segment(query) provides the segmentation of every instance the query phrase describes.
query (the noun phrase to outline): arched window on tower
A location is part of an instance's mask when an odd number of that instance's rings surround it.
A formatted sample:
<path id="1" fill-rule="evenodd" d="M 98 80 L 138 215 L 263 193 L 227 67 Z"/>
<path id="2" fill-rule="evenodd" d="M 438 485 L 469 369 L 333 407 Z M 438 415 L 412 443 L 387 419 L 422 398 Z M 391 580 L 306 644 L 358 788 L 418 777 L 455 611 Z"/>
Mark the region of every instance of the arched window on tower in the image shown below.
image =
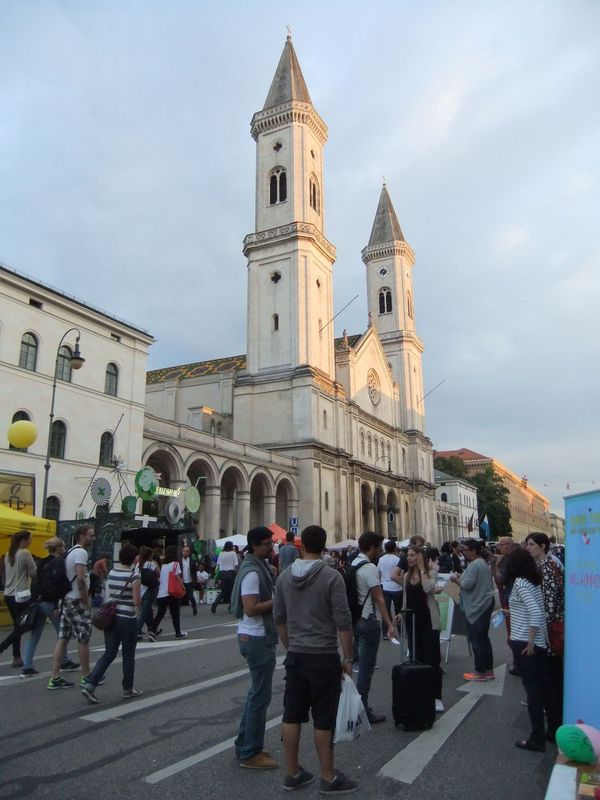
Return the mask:
<path id="1" fill-rule="evenodd" d="M 361 455 L 364 456 L 365 454 L 365 437 L 364 432 L 362 429 L 360 432 L 360 447 Z"/>
<path id="2" fill-rule="evenodd" d="M 27 332 L 22 337 L 21 342 L 19 360 L 19 367 L 32 371 L 36 371 L 36 367 L 38 347 L 38 342 L 37 338 L 33 333 Z"/>
<path id="3" fill-rule="evenodd" d="M 118 367 L 113 363 L 108 363 L 105 374 L 105 394 L 117 397 L 118 385 Z"/>
<path id="4" fill-rule="evenodd" d="M 309 181 L 309 196 L 310 206 L 320 215 L 320 192 L 318 180 L 314 174 L 311 174 Z"/>
<path id="5" fill-rule="evenodd" d="M 392 294 L 390 288 L 384 286 L 379 293 L 379 314 L 391 313 L 392 309 Z"/>
<path id="6" fill-rule="evenodd" d="M 106 432 L 101 435 L 99 457 L 99 464 L 103 466 L 111 466 L 113 456 L 114 440 L 111 432 Z"/>
<path id="7" fill-rule="evenodd" d="M 269 199 L 270 205 L 274 205 L 283 202 L 287 199 L 287 177 L 285 169 L 282 167 L 277 167 L 270 173 L 269 184 Z"/>
<path id="8" fill-rule="evenodd" d="M 372 441 L 371 436 L 372 435 L 368 434 L 367 439 L 367 453 L 370 458 L 372 455 Z"/>
<path id="9" fill-rule="evenodd" d="M 411 320 L 413 317 L 413 308 L 412 297 L 409 291 L 407 294 L 407 310 L 408 316 Z"/>
<path id="10" fill-rule="evenodd" d="M 57 420 L 52 423 L 51 429 L 50 456 L 54 458 L 64 459 L 65 455 L 66 435 L 66 424 L 60 420 Z"/>
<path id="11" fill-rule="evenodd" d="M 56 365 L 56 379 L 67 382 L 71 382 L 72 372 L 70 361 L 73 355 L 71 349 L 67 346 L 61 346 L 57 356 Z"/>

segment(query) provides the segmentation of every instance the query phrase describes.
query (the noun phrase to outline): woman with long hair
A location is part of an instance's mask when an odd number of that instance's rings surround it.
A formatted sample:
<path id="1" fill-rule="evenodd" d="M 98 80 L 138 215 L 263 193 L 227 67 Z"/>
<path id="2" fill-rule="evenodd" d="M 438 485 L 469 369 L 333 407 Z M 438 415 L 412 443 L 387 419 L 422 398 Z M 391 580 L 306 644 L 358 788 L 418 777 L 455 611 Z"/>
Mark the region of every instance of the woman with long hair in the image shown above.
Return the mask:
<path id="1" fill-rule="evenodd" d="M 217 560 L 217 567 L 219 571 L 220 592 L 214 601 L 211 607 L 211 611 L 214 615 L 219 604 L 227 603 L 230 608 L 231 594 L 239 565 L 239 561 L 232 542 L 227 540 Z"/>
<path id="2" fill-rule="evenodd" d="M 542 578 L 542 593 L 549 639 L 548 658 L 548 669 L 555 691 L 561 719 L 562 715 L 564 673 L 563 668 L 564 628 L 564 568 L 560 561 L 550 553 L 550 541 L 547 535 L 541 532 L 529 534 L 525 540 L 525 546 L 534 559 Z M 555 638 L 553 634 L 553 628 L 563 635 Z"/>
<path id="3" fill-rule="evenodd" d="M 407 558 L 408 568 L 404 577 L 403 610 L 410 609 L 413 613 L 405 614 L 410 647 L 412 652 L 412 637 L 414 625 L 415 653 L 411 652 L 411 658 L 431 666 L 435 672 L 436 692 L 436 712 L 440 713 L 444 711 L 442 700 L 442 678 L 440 642 L 440 631 L 441 625 L 439 609 L 435 597 L 437 571 L 431 568 L 427 553 L 423 547 L 412 545 L 408 548 Z"/>
<path id="4" fill-rule="evenodd" d="M 31 544 L 32 538 L 31 531 L 23 530 L 12 535 L 8 552 L 5 559 L 5 578 L 4 597 L 11 617 L 13 621 L 13 633 L 16 633 L 18 621 L 23 611 L 31 603 L 31 581 L 37 570 L 34 560 L 28 549 Z M 21 637 L 14 635 L 12 639 L 12 667 L 23 667 L 20 645 Z"/>
<path id="5" fill-rule="evenodd" d="M 514 660 L 526 691 L 528 710 L 531 723 L 531 733 L 527 739 L 514 742 L 519 748 L 541 752 L 545 751 L 545 738 L 552 739 L 560 722 L 554 689 L 547 668 L 547 630 L 541 586 L 541 576 L 533 558 L 527 550 L 517 546 L 508 557 L 506 567 L 506 576 L 512 587 L 509 599 L 511 626 L 511 645 Z M 544 710 L 547 717 L 547 731 L 544 720 Z"/>
<path id="6" fill-rule="evenodd" d="M 168 590 L 169 576 L 172 573 L 181 576 L 181 569 L 178 559 L 177 545 L 168 545 L 165 549 L 164 561 L 160 571 L 160 582 L 157 597 L 157 613 L 154 619 L 151 631 L 155 639 L 158 635 L 158 629 L 168 607 L 170 612 L 175 633 L 175 639 L 185 639 L 189 635 L 185 632 L 182 632 L 180 626 L 180 610 L 181 600 L 170 595 Z"/>
<path id="7" fill-rule="evenodd" d="M 153 632 L 153 604 L 156 598 L 157 590 L 160 583 L 160 569 L 156 562 L 153 560 L 151 547 L 143 546 L 139 550 L 138 567 L 139 573 L 141 577 L 141 596 L 142 600 L 141 609 L 138 619 L 138 623 L 137 634 L 139 639 L 142 636 L 143 626 L 147 624 L 148 636 L 151 640 L 156 640 L 156 636 Z"/>

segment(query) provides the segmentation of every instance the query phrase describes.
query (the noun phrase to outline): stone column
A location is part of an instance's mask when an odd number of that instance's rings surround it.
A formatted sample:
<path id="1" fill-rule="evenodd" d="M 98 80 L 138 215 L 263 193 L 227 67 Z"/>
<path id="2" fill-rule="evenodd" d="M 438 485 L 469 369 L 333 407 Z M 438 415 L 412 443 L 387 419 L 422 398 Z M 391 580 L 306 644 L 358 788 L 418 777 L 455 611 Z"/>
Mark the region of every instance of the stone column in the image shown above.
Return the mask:
<path id="1" fill-rule="evenodd" d="M 203 499 L 205 503 L 204 521 L 205 527 L 204 534 L 204 538 L 211 539 L 215 539 L 219 538 L 220 519 L 221 507 L 221 491 L 219 486 L 206 487 Z"/>
<path id="2" fill-rule="evenodd" d="M 267 526 L 276 521 L 276 495 L 265 495 L 264 500 L 264 518 L 262 524 Z"/>
<path id="3" fill-rule="evenodd" d="M 250 492 L 238 490 L 236 494 L 237 502 L 236 510 L 237 512 L 236 533 L 245 535 L 249 529 L 250 517 Z"/>

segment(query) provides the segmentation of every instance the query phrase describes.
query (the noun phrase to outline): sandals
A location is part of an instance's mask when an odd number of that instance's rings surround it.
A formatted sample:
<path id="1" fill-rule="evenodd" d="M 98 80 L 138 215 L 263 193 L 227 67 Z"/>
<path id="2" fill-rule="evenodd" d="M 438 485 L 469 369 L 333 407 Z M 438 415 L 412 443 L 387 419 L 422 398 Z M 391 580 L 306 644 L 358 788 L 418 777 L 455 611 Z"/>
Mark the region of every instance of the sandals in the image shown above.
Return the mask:
<path id="1" fill-rule="evenodd" d="M 528 739 L 529 740 L 519 740 L 515 742 L 515 746 L 522 749 L 538 752 L 545 752 L 545 744 L 537 744 Z"/>

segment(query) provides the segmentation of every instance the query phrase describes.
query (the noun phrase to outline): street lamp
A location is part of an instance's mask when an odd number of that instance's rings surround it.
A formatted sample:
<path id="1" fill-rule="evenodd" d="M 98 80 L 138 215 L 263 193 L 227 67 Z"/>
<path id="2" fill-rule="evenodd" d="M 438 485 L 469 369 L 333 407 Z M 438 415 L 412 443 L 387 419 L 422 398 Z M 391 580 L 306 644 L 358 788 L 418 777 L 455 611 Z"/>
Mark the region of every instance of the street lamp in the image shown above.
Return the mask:
<path id="1" fill-rule="evenodd" d="M 51 405 L 49 419 L 48 438 L 46 460 L 44 466 L 45 470 L 42 503 L 42 517 L 46 517 L 47 509 L 47 502 L 49 471 L 51 466 L 50 461 L 55 398 L 57 381 L 58 366 L 61 346 L 68 334 L 74 331 L 77 333 L 74 350 L 72 355 L 69 359 L 70 368 L 77 370 L 81 368 L 85 361 L 80 352 L 79 347 L 79 343 L 81 334 L 78 328 L 72 327 L 64 333 L 58 345 L 56 355 L 52 389 Z"/>

